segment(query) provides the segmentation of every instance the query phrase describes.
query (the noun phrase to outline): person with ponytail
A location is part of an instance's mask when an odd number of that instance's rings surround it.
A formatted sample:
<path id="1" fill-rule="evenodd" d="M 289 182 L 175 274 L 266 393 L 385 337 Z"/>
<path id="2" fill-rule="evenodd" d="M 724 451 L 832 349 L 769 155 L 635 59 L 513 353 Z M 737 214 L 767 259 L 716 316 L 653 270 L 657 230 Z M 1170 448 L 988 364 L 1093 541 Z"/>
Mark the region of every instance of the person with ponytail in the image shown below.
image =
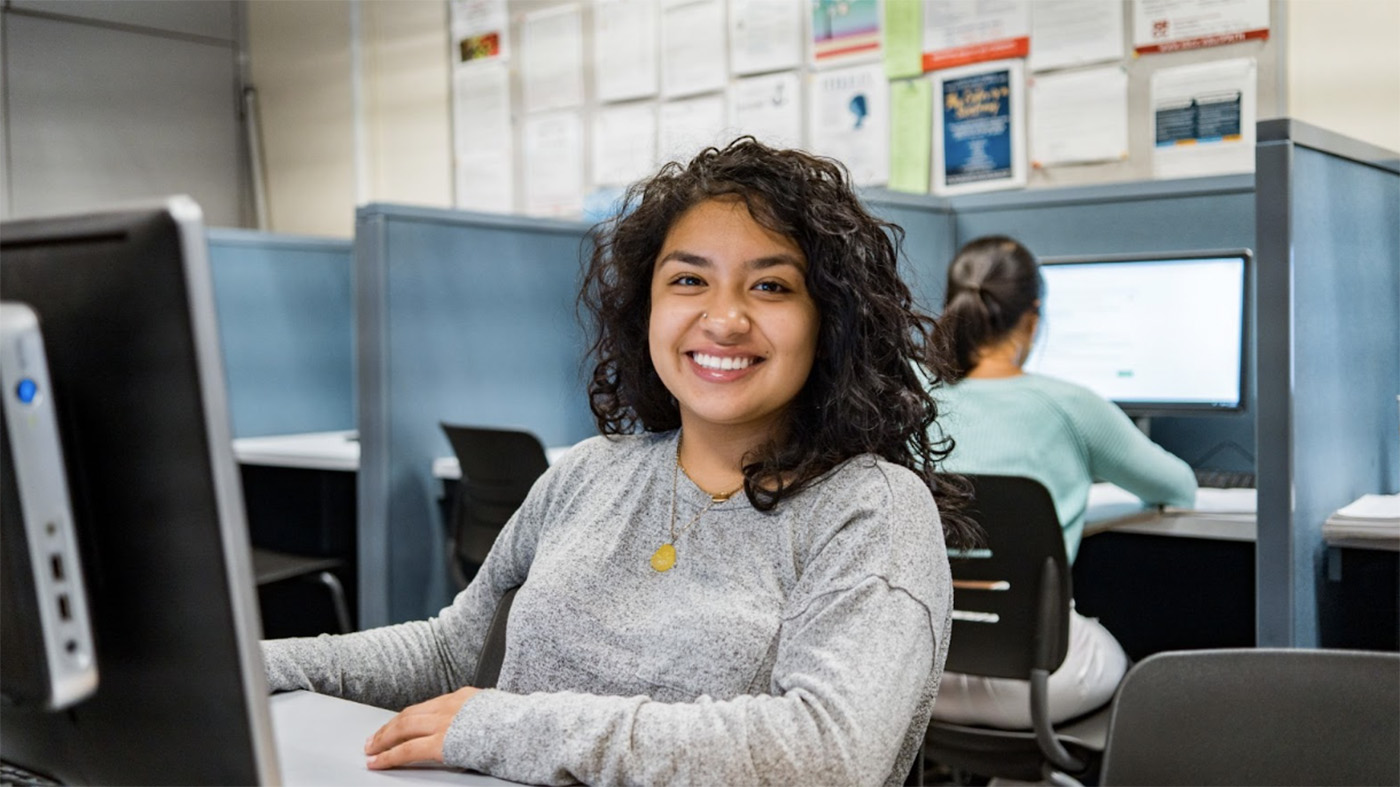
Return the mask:
<path id="1" fill-rule="evenodd" d="M 1119 408 L 1087 388 L 1062 380 L 1025 372 L 1024 367 L 1039 326 L 1044 285 L 1035 256 L 1022 244 L 1005 235 L 973 239 L 958 252 L 948 270 L 944 310 L 937 324 L 951 366 L 948 386 L 938 392 L 942 432 L 955 440 L 955 449 L 943 465 L 946 472 L 1030 477 L 1044 485 L 1051 495 L 1063 530 L 1067 557 L 1073 563 L 1082 537 L 1090 487 L 1096 481 L 1110 481 L 1149 503 L 1189 507 L 1195 502 L 1196 481 L 1189 465 L 1152 442 Z M 1050 715 L 1055 723 L 1089 712 L 1108 702 L 1127 668 L 1127 658 L 1114 636 L 1097 621 L 1072 612 L 1069 651 L 1063 664 L 1050 678 Z M 1027 682 L 984 678 L 946 672 L 933 716 L 954 723 L 984 724 L 1011 729 L 1030 727 Z"/>

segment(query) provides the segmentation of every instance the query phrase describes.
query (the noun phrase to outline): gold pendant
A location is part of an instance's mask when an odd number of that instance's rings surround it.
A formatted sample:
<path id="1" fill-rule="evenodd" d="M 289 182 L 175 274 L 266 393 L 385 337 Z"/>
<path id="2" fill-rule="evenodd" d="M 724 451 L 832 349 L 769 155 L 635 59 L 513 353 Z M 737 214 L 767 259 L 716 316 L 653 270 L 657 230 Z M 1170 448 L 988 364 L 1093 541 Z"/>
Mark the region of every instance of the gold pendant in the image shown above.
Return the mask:
<path id="1" fill-rule="evenodd" d="M 664 572 L 669 570 L 675 565 L 676 559 L 676 552 L 674 547 L 671 543 L 667 543 L 660 546 L 650 558 L 650 564 L 653 569 L 658 572 Z"/>

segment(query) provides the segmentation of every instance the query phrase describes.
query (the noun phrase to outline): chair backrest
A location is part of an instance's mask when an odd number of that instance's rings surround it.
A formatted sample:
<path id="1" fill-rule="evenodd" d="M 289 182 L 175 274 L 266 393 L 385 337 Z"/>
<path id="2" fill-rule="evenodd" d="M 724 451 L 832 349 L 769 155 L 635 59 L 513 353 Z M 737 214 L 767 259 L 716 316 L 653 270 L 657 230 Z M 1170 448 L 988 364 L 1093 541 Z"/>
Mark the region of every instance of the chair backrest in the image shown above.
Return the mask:
<path id="1" fill-rule="evenodd" d="M 954 584 L 954 619 L 946 670 L 990 677 L 1027 679 L 1033 667 L 1052 672 L 1063 662 L 1066 653 L 1071 585 L 1062 532 L 1053 501 L 1043 485 L 1025 477 L 969 475 L 974 497 L 967 513 L 983 529 L 985 548 L 951 553 Z"/>
<path id="2" fill-rule="evenodd" d="M 1400 785 L 1400 653 L 1297 649 L 1225 649 L 1157 653 L 1134 666 L 1126 676 L 1115 699 L 1102 773 L 1102 785 Z"/>
<path id="3" fill-rule="evenodd" d="M 441 427 L 446 435 L 458 460 L 461 472 L 449 525 L 449 549 L 453 572 L 459 586 L 465 586 L 468 577 L 465 564 L 473 569 L 484 561 L 501 529 L 525 499 L 532 485 L 549 467 L 542 442 L 533 433 L 517 430 L 468 426 L 442 423 Z"/>
<path id="4" fill-rule="evenodd" d="M 505 654 L 508 622 L 510 610 L 519 587 L 508 589 L 499 600 L 478 659 L 477 669 L 472 685 L 477 688 L 496 688 Z"/>

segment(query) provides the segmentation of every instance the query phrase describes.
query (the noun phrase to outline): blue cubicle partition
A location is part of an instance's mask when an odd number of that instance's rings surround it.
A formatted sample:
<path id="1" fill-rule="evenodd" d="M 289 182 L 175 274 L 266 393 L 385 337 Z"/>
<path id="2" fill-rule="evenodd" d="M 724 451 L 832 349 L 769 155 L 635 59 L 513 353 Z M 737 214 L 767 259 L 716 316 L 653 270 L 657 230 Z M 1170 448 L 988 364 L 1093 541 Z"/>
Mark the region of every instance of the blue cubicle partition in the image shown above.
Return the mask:
<path id="1" fill-rule="evenodd" d="M 946 281 L 946 269 L 957 249 L 954 215 L 948 199 L 933 196 L 907 194 L 879 189 L 868 189 L 861 195 L 868 208 L 880 218 L 898 225 L 905 231 L 901 271 L 913 292 L 917 304 L 930 315 L 941 313 Z"/>
<path id="2" fill-rule="evenodd" d="M 229 229 L 209 229 L 207 238 L 234 437 L 355 429 L 354 328 L 352 296 L 352 243 L 348 241 Z"/>
<path id="3" fill-rule="evenodd" d="M 1040 257 L 1188 251 L 1255 247 L 1254 181 L 1251 175 L 1228 176 L 969 195 L 952 199 L 957 246 L 982 235 L 1005 234 L 1017 238 Z M 1151 438 L 1195 466 L 1250 471 L 1254 469 L 1256 387 L 1252 372 L 1254 361 L 1252 315 L 1247 315 L 1245 407 L 1241 413 L 1151 418 Z"/>
<path id="4" fill-rule="evenodd" d="M 1258 261 L 1258 424 L 1258 645 L 1311 647 L 1319 644 L 1319 589 L 1323 584 L 1323 523 L 1333 511 L 1366 493 L 1400 492 L 1400 445 L 1396 398 L 1400 393 L 1400 156 L 1296 121 L 1284 119 L 1259 123 L 1256 153 Z"/>
<path id="5" fill-rule="evenodd" d="M 438 486 L 430 471 L 433 458 L 452 454 L 439 421 L 515 427 L 532 431 L 548 445 L 572 444 L 597 432 L 586 401 L 584 332 L 575 312 L 588 226 L 575 222 L 376 204 L 358 210 L 355 249 L 358 320 L 361 459 L 358 517 L 361 626 L 368 627 L 433 615 L 451 597 L 444 554 L 444 531 L 435 503 Z"/>

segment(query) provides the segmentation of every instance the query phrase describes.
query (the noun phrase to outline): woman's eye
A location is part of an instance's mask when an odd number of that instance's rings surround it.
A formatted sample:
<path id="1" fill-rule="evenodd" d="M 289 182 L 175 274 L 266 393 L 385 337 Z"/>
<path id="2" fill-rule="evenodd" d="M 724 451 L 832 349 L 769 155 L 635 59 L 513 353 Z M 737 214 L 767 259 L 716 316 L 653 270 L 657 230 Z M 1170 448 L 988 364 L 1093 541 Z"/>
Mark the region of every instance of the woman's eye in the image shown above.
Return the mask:
<path id="1" fill-rule="evenodd" d="M 760 282 L 755 285 L 755 289 L 769 293 L 777 293 L 788 292 L 789 288 L 779 282 L 769 280 Z"/>
<path id="2" fill-rule="evenodd" d="M 703 280 L 697 276 L 689 274 L 683 274 L 675 277 L 672 281 L 672 285 L 688 286 L 700 286 L 704 284 Z"/>

